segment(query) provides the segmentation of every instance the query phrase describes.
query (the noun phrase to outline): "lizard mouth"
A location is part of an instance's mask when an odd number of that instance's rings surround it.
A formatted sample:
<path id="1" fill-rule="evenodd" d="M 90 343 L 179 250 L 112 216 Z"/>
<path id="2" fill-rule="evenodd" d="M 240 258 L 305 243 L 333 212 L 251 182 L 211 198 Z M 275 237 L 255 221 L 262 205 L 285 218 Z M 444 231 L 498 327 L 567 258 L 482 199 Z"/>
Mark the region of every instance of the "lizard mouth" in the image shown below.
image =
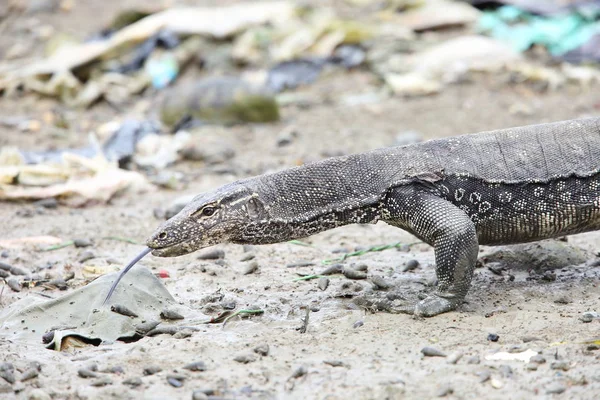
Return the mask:
<path id="1" fill-rule="evenodd" d="M 186 241 L 163 247 L 158 247 L 148 242 L 148 247 L 152 248 L 152 255 L 159 257 L 173 257 L 185 255 L 194 252 L 199 248 L 189 241 Z"/>

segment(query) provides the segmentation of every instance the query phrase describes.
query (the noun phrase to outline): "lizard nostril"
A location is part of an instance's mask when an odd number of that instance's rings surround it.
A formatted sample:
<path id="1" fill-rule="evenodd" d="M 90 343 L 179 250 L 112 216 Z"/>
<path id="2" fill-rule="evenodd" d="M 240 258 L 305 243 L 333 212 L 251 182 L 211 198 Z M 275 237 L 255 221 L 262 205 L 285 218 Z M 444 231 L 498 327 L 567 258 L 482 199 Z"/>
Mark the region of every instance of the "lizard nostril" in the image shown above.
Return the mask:
<path id="1" fill-rule="evenodd" d="M 167 234 L 166 232 L 162 232 L 158 235 L 159 239 L 165 239 L 167 238 Z"/>

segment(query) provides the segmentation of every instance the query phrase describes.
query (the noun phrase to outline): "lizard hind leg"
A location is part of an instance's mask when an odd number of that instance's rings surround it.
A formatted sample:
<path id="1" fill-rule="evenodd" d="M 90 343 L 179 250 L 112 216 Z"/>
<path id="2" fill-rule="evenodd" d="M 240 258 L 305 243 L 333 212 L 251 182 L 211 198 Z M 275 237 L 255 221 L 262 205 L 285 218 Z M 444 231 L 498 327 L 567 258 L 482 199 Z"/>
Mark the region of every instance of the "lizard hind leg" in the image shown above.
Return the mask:
<path id="1" fill-rule="evenodd" d="M 469 289 L 477 258 L 478 250 L 478 241 L 475 225 L 465 212 L 446 200 L 430 192 L 406 188 L 398 188 L 394 194 L 394 199 L 391 204 L 390 214 L 395 216 L 403 222 L 394 224 L 410 231 L 434 247 L 438 285 L 435 292 L 413 306 L 405 307 L 397 311 L 412 313 L 417 316 L 430 317 L 456 309 L 463 301 Z"/>

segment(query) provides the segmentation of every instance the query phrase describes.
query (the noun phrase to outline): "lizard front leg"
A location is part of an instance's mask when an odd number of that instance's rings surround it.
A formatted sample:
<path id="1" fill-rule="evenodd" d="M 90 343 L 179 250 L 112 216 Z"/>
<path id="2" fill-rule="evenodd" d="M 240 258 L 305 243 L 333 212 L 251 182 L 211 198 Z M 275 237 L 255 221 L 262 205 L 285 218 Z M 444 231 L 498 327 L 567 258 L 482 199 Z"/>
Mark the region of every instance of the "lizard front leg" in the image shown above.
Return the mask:
<path id="1" fill-rule="evenodd" d="M 478 241 L 475 225 L 465 212 L 454 205 L 424 188 L 416 187 L 411 185 L 395 188 L 387 196 L 384 206 L 386 219 L 391 224 L 407 230 L 434 247 L 438 282 L 437 290 L 425 299 L 413 306 L 402 309 L 401 312 L 413 313 L 418 316 L 430 317 L 453 310 L 462 303 L 469 289 L 477 258 L 478 250 Z"/>

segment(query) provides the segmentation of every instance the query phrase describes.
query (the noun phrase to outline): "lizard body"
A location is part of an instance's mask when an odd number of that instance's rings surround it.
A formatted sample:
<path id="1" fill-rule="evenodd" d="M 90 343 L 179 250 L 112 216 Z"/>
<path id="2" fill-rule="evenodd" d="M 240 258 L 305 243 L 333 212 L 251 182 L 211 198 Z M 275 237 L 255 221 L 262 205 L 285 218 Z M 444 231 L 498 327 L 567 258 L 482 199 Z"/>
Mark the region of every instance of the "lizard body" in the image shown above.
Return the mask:
<path id="1" fill-rule="evenodd" d="M 237 181 L 196 197 L 178 214 L 163 224 L 147 241 L 155 256 L 179 256 L 217 243 L 266 244 L 301 238 L 347 224 L 385 222 L 408 231 L 434 247 L 438 282 L 436 292 L 407 310 L 423 316 L 432 316 L 455 309 L 463 300 L 469 289 L 480 244 L 494 245 L 526 242 L 600 229 L 600 118 L 587 118 L 465 135 L 329 159 L 273 173 Z"/>

